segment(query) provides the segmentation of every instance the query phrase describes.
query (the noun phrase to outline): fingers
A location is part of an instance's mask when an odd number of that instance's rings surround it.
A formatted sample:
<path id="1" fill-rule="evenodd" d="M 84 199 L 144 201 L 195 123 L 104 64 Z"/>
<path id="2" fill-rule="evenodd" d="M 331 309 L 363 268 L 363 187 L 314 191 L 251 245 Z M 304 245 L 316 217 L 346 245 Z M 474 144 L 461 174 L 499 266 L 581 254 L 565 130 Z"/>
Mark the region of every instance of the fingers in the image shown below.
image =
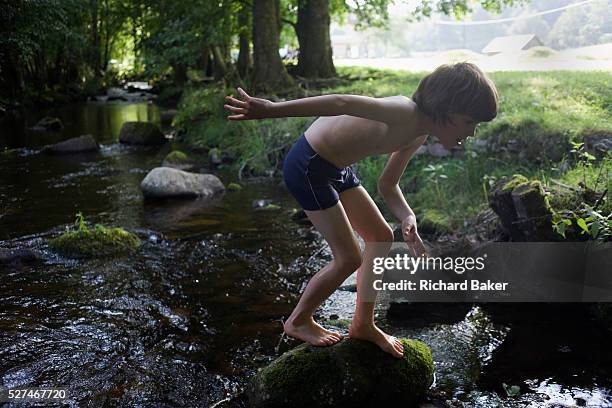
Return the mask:
<path id="1" fill-rule="evenodd" d="M 247 119 L 246 116 L 247 115 L 241 114 L 237 115 L 232 115 L 227 117 L 228 120 L 243 120 Z"/>
<path id="2" fill-rule="evenodd" d="M 245 108 L 247 107 L 247 103 L 239 100 L 230 95 L 231 96 L 226 96 L 226 101 L 231 103 L 233 105 L 238 107 Z"/>
<path id="3" fill-rule="evenodd" d="M 238 107 L 232 106 L 233 105 L 224 104 L 224 108 L 234 113 L 243 114 L 247 113 L 246 110 L 246 109 Z"/>
<path id="4" fill-rule="evenodd" d="M 242 88 L 238 87 L 237 88 L 237 89 L 241 96 L 246 100 L 248 100 L 250 97 Z"/>

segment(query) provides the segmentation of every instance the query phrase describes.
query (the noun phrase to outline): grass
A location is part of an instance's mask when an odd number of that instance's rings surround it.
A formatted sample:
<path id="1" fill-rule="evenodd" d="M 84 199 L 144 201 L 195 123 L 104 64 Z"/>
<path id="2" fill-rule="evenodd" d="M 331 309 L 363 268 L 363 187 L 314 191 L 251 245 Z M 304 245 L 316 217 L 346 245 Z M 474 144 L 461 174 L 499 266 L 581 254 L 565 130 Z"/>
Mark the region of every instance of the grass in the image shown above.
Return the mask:
<path id="1" fill-rule="evenodd" d="M 462 229 L 470 219 L 487 207 L 487 189 L 494 181 L 501 177 L 517 173 L 542 181 L 543 185 L 550 187 L 553 179 L 576 187 L 581 180 L 593 187 L 599 174 L 600 181 L 597 188 L 600 192 L 610 185 L 610 159 L 603 160 L 584 168 L 571 152 L 572 144 L 591 134 L 612 134 L 612 73 L 606 72 L 499 72 L 490 75 L 499 90 L 501 111 L 493 122 L 479 124 L 475 139 L 485 139 L 492 145 L 504 148 L 512 143 L 518 150 L 503 155 L 478 153 L 467 144 L 465 157 L 439 159 L 428 156 L 414 156 L 399 184 L 407 200 L 418 216 L 430 209 L 446 215 L 452 229 Z M 230 89 L 197 88 L 186 91 L 174 124 L 184 139 L 195 148 L 230 150 L 236 158 L 235 169 L 245 175 L 262 175 L 274 168 L 280 174 L 280 165 L 287 150 L 315 118 L 291 118 L 238 122 L 228 122 L 223 107 L 223 97 L 234 92 Z M 339 93 L 357 94 L 378 97 L 400 94 L 411 96 L 424 74 L 358 67 L 338 67 L 338 74 L 345 80 L 343 84 L 308 91 L 308 95 Z M 354 166 L 363 184 L 379 205 L 383 203 L 376 191 L 376 181 L 389 155 L 364 158 Z M 600 210 L 610 212 L 610 200 L 601 202 Z M 578 206 L 578 201 L 566 200 L 565 205 Z M 387 212 L 387 219 L 392 220 L 393 216 Z"/>

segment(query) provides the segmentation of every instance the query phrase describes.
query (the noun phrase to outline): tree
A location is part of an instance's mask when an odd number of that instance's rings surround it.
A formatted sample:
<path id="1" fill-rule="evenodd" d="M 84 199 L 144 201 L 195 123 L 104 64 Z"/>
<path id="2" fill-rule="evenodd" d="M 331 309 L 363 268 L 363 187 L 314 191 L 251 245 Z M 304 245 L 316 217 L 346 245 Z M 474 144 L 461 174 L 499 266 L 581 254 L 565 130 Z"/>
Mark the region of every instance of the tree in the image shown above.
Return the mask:
<path id="1" fill-rule="evenodd" d="M 254 55 L 254 67 L 253 86 L 257 91 L 266 92 L 272 92 L 289 88 L 293 86 L 294 82 L 287 72 L 281 60 L 279 53 L 280 13 L 279 0 L 253 0 L 253 33 Z"/>
<path id="2" fill-rule="evenodd" d="M 606 1 L 598 1 L 587 5 L 566 10 L 556 21 L 549 34 L 549 40 L 552 46 L 558 48 L 577 47 L 596 44 L 600 43 L 605 34 L 612 32 L 612 12 L 608 6 Z"/>

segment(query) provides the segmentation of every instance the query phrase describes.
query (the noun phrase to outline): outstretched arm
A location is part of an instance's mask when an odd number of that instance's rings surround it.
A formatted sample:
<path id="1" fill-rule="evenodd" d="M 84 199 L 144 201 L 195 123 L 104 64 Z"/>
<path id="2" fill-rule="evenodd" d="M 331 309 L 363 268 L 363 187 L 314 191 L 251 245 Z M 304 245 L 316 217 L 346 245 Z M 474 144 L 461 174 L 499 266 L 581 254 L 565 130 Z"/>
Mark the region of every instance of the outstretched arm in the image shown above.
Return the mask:
<path id="1" fill-rule="evenodd" d="M 250 96 L 241 88 L 237 88 L 242 100 L 230 96 L 226 97 L 225 108 L 234 114 L 227 118 L 231 120 L 241 120 L 284 117 L 351 115 L 388 123 L 398 122 L 409 117 L 411 112 L 408 98 L 397 96 L 382 98 L 377 98 L 355 95 L 333 94 L 303 98 L 289 101 L 275 102 Z"/>

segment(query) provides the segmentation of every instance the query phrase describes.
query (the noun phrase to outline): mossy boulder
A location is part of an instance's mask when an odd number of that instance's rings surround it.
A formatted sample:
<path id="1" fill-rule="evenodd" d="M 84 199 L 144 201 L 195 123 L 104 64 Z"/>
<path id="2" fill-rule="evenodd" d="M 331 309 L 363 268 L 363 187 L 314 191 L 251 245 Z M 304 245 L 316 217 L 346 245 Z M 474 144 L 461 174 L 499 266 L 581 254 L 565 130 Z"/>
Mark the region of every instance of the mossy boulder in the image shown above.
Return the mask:
<path id="1" fill-rule="evenodd" d="M 428 346 L 418 340 L 400 339 L 405 349 L 403 358 L 395 358 L 370 342 L 356 339 L 346 338 L 333 346 L 317 347 L 305 343 L 285 353 L 268 366 L 260 370 L 251 380 L 247 388 L 247 393 L 251 407 L 342 407 L 395 405 L 399 400 L 404 407 L 413 406 L 424 397 L 433 380 L 433 365 L 431 352 Z"/>
<path id="2" fill-rule="evenodd" d="M 513 241 L 547 241 L 556 239 L 551 226 L 551 222 L 553 213 L 547 197 L 540 182 L 528 180 L 524 175 L 516 174 L 511 177 L 502 178 L 495 183 L 489 193 L 489 205 L 501 219 L 502 224 L 509 234 Z"/>
<path id="3" fill-rule="evenodd" d="M 73 231 L 69 231 L 64 233 L 58 237 L 49 240 L 49 247 L 56 252 L 64 256 L 75 258 L 85 258 L 97 256 L 105 256 L 126 253 L 133 251 L 139 247 L 141 243 L 140 239 L 135 235 L 121 228 L 108 228 L 96 223 L 95 228 L 83 228 Z"/>
<path id="4" fill-rule="evenodd" d="M 229 191 L 238 191 L 242 190 L 242 186 L 240 184 L 233 182 L 232 182 L 228 184 L 227 189 Z"/>
<path id="5" fill-rule="evenodd" d="M 144 145 L 152 145 L 163 144 L 166 140 L 164 135 L 159 128 L 159 127 L 152 123 L 146 122 L 125 122 L 120 130 L 119 139 L 120 143 Z"/>
<path id="6" fill-rule="evenodd" d="M 195 163 L 188 155 L 181 151 L 176 150 L 169 153 L 165 158 L 162 163 L 162 167 L 168 167 L 175 168 L 181 170 L 188 170 L 193 168 Z"/>

